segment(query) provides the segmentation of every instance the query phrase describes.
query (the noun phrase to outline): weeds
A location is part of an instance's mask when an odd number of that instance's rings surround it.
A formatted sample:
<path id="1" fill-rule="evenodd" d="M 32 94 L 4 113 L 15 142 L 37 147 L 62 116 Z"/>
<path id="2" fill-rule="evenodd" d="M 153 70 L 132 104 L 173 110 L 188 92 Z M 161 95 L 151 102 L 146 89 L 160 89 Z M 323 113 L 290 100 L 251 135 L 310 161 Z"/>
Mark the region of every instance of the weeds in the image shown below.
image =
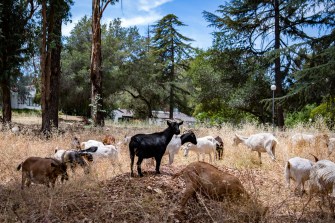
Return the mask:
<path id="1" fill-rule="evenodd" d="M 274 163 L 265 153 L 263 157 L 263 164 L 259 166 L 257 153 L 251 151 L 242 145 L 232 147 L 232 140 L 235 132 L 245 135 L 267 131 L 267 127 L 248 123 L 238 128 L 228 125 L 223 125 L 219 128 L 194 127 L 193 130 L 197 137 L 209 135 L 222 137 L 225 145 L 223 160 L 216 160 L 213 165 L 238 177 L 253 199 L 248 203 L 243 203 L 234 204 L 228 201 L 218 202 L 199 196 L 199 203 L 194 199 L 190 199 L 185 208 L 185 212 L 179 216 L 173 215 L 173 210 L 178 208 L 178 202 L 184 186 L 183 180 L 171 180 L 171 176 L 190 163 L 197 160 L 196 155 L 191 152 L 187 158 L 179 151 L 172 166 L 168 165 L 168 157 L 163 157 L 160 175 L 154 175 L 154 167 L 143 167 L 144 178 L 135 177 L 130 179 L 130 159 L 127 147 L 121 147 L 120 159 L 118 163 L 112 163 L 107 159 L 95 160 L 91 167 L 91 173 L 86 175 L 80 167 L 73 173 L 69 170 L 70 180 L 63 184 L 57 182 L 54 191 L 42 185 L 32 185 L 23 191 L 20 189 L 21 181 L 21 172 L 15 170 L 18 164 L 30 156 L 52 157 L 56 148 L 70 149 L 73 136 L 78 136 L 81 142 L 91 139 L 102 141 L 105 134 L 111 134 L 116 138 L 116 142 L 122 141 L 125 135 L 133 135 L 137 133 L 149 133 L 162 130 L 166 126 L 150 126 L 144 123 L 129 123 L 113 124 L 106 122 L 106 128 L 84 128 L 74 121 L 70 128 L 68 123 L 60 123 L 60 128 L 65 129 L 63 133 L 53 134 L 49 141 L 40 137 L 32 130 L 36 128 L 36 124 L 29 115 L 28 125 L 23 127 L 24 134 L 14 134 L 8 129 L 0 132 L 0 154 L 1 158 L 0 167 L 0 222 L 178 222 L 319 222 L 334 222 L 334 217 L 332 212 L 333 206 L 320 204 L 318 197 L 313 197 L 309 202 L 309 194 L 302 197 L 294 196 L 293 192 L 285 188 L 285 182 L 283 173 L 285 161 L 294 156 L 299 156 L 313 160 L 309 153 L 315 154 L 321 158 L 327 158 L 327 149 L 323 147 L 313 147 L 303 146 L 294 150 L 290 148 L 289 139 L 292 134 L 298 132 L 321 133 L 330 133 L 320 121 L 314 126 L 310 123 L 306 126 L 289 129 L 284 132 L 276 132 L 279 143 L 276 153 L 278 162 Z M 257 218 L 258 204 L 252 201 L 256 201 L 269 209 L 263 218 Z M 334 156 L 329 158 L 334 161 Z M 24 118 L 18 117 L 24 122 Z"/>

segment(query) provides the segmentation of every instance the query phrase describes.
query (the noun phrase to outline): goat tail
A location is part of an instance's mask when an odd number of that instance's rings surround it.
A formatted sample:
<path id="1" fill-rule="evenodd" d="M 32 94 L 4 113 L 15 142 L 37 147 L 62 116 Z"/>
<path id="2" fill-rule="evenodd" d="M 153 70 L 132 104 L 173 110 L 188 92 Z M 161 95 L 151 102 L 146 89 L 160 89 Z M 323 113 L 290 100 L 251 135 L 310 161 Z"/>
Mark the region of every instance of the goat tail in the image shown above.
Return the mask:
<path id="1" fill-rule="evenodd" d="M 291 165 L 289 161 L 287 161 L 286 168 L 289 170 L 291 167 Z"/>
<path id="2" fill-rule="evenodd" d="M 22 163 L 20 163 L 16 169 L 17 169 L 18 172 L 21 168 L 22 166 Z"/>

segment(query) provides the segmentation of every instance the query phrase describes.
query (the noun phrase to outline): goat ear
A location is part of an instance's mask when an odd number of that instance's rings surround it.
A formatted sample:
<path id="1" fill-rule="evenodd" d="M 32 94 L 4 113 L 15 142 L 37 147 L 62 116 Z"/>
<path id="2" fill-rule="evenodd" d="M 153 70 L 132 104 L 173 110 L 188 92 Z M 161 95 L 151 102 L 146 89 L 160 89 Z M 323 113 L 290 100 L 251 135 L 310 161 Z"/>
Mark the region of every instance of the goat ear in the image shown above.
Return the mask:
<path id="1" fill-rule="evenodd" d="M 183 121 L 179 122 L 179 125 L 182 125 L 183 123 Z"/>

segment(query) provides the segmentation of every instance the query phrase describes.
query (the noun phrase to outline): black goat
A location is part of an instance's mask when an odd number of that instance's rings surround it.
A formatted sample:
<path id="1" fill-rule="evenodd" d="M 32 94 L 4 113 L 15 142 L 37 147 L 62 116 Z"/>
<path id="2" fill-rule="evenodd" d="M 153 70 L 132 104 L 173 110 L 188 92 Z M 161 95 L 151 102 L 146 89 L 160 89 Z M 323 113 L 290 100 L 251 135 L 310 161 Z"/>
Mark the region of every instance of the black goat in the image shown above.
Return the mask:
<path id="1" fill-rule="evenodd" d="M 216 136 L 218 137 L 215 137 L 215 139 L 218 143 L 219 141 L 219 144 L 216 144 L 216 157 L 218 160 L 222 160 L 223 152 L 224 148 L 224 144 L 222 138 L 220 136 Z"/>
<path id="2" fill-rule="evenodd" d="M 159 174 L 160 165 L 163 154 L 164 155 L 167 146 L 171 140 L 174 134 L 180 134 L 179 126 L 183 124 L 183 120 L 179 123 L 177 122 L 167 121 L 168 128 L 161 132 L 154 133 L 150 134 L 137 134 L 131 137 L 129 145 L 130 156 L 131 162 L 131 175 L 133 178 L 133 167 L 135 155 L 138 157 L 137 166 L 138 175 L 141 177 L 143 176 L 141 169 L 141 164 L 144 158 L 149 158 L 154 157 L 156 162 L 156 173 Z"/>

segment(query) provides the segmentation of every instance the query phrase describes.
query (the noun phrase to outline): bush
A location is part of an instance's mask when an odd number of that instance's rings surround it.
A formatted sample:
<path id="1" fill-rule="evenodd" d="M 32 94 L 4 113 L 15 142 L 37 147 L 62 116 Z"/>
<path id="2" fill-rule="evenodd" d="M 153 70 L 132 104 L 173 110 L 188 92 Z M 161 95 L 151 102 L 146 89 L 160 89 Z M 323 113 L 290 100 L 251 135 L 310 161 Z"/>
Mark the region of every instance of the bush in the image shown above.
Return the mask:
<path id="1" fill-rule="evenodd" d="M 285 125 L 288 127 L 293 127 L 301 123 L 306 123 L 310 121 L 311 117 L 311 111 L 317 106 L 314 104 L 308 104 L 310 105 L 306 105 L 302 110 L 290 113 L 287 114 L 285 118 Z"/>

